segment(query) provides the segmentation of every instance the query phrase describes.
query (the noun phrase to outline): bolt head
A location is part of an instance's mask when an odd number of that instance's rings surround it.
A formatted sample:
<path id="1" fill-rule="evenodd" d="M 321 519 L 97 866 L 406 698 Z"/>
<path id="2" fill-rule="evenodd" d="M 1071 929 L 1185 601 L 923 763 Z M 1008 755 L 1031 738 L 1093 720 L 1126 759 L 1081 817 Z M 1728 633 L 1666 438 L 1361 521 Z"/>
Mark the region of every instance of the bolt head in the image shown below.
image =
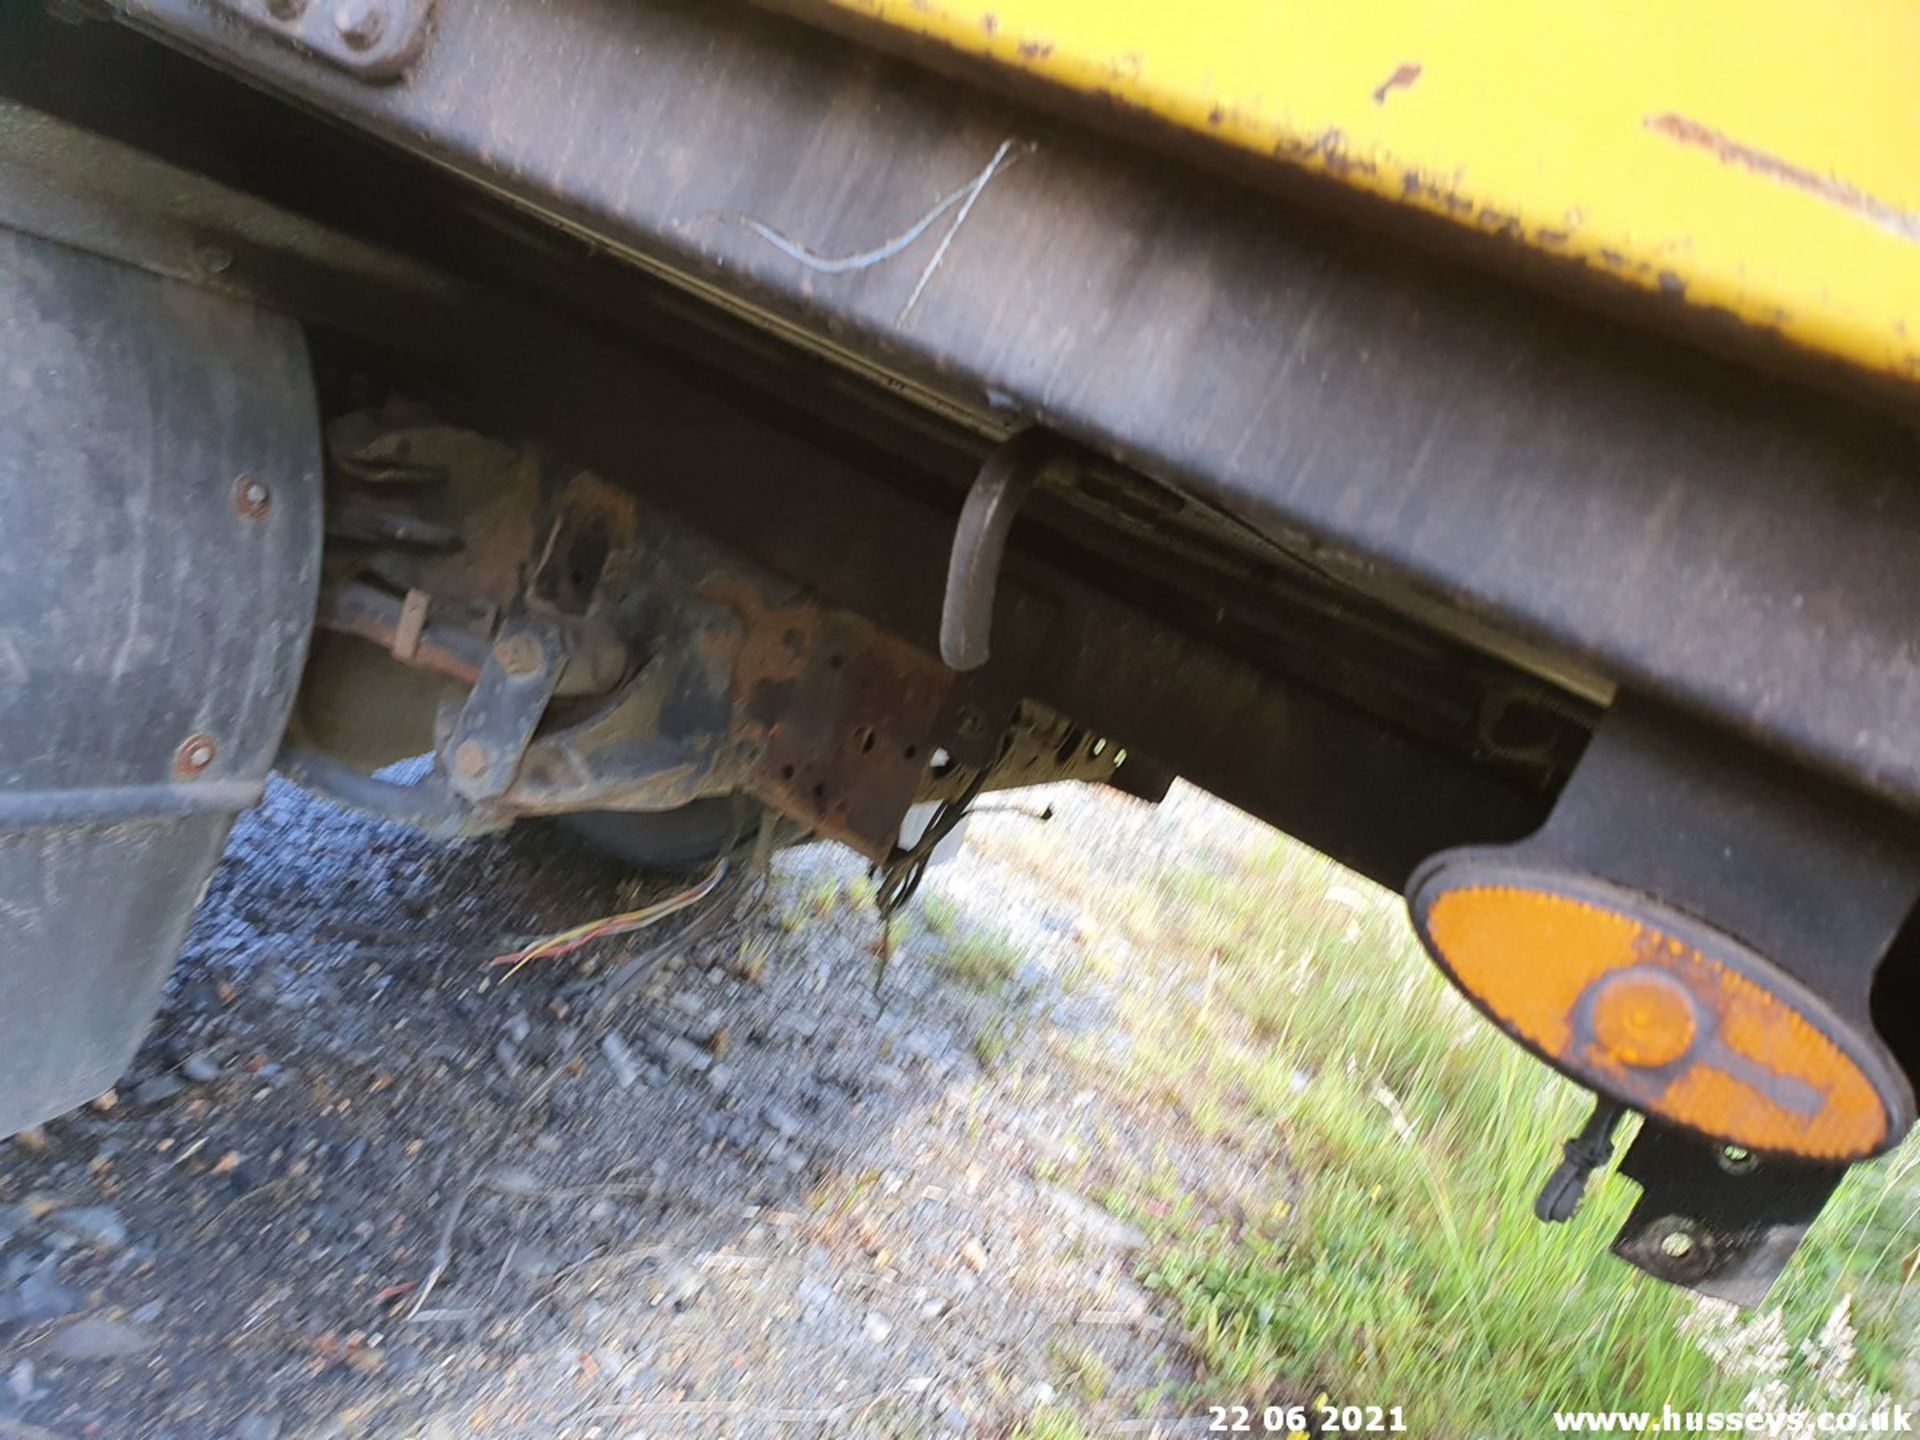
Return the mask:
<path id="1" fill-rule="evenodd" d="M 503 638 L 496 643 L 493 654 L 496 662 L 508 676 L 518 679 L 527 678 L 539 672 L 544 662 L 544 653 L 536 637 L 523 631 Z"/>
<path id="2" fill-rule="evenodd" d="M 1662 1237 L 1659 1243 L 1659 1248 L 1662 1254 L 1673 1259 L 1684 1259 L 1693 1252 L 1695 1245 L 1694 1239 L 1687 1231 L 1676 1229 L 1669 1232 Z"/>
<path id="3" fill-rule="evenodd" d="M 342 41 L 352 50 L 367 50 L 378 42 L 385 30 L 386 16 L 380 7 L 371 0 L 340 0 L 334 11 L 334 25 Z"/>
<path id="4" fill-rule="evenodd" d="M 265 0 L 265 7 L 268 13 L 278 20 L 289 22 L 297 20 L 304 14 L 308 7 L 308 0 Z"/>

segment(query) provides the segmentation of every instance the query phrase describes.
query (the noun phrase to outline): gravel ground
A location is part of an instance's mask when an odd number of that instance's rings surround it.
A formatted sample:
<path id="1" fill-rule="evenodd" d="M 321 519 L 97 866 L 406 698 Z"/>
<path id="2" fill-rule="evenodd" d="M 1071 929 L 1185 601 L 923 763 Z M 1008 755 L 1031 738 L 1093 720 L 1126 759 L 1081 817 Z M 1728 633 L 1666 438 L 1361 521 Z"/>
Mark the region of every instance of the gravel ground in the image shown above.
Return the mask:
<path id="1" fill-rule="evenodd" d="M 639 948 L 629 939 L 502 978 L 485 962 L 509 940 L 629 907 L 664 888 L 546 828 L 450 846 L 331 809 L 280 785 L 238 828 L 148 1043 L 114 1094 L 0 1149 L 0 1437 L 338 1438 L 1004 1435 L 1041 1405 L 1069 1407 L 1092 1433 L 1174 1433 L 1151 1397 L 1193 1378 L 1176 1330 L 1132 1278 L 1135 1232 L 1047 1175 L 1126 1120 L 1045 1060 L 1052 1038 L 1098 1036 L 1105 1007 L 1099 991 L 1062 983 L 1083 938 L 1075 904 L 972 852 L 928 882 L 959 913 L 951 934 L 977 923 L 1011 940 L 1019 970 L 999 987 L 969 988 L 938 962 L 949 940 L 908 924 L 875 1000 L 874 916 L 832 895 L 859 882 L 859 861 L 820 845 L 781 855 L 768 904 L 727 930 L 674 947 L 603 1032 L 594 1019 L 608 965 Z M 1147 807 L 1092 791 L 1054 791 L 1075 826 L 1128 862 L 1193 843 L 1191 806 Z M 1025 824 L 1003 812 L 976 826 Z"/>

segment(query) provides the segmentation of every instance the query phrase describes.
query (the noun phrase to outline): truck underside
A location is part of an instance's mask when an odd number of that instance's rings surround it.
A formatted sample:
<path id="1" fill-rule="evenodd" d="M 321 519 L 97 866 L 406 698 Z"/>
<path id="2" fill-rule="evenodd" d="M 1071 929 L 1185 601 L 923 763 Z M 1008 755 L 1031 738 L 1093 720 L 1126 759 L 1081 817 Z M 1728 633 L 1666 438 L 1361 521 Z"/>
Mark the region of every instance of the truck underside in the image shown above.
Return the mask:
<path id="1" fill-rule="evenodd" d="M 1645 1190 L 1615 1248 L 1653 1274 L 1741 1301 L 1763 1294 L 1847 1166 L 1896 1146 L 1914 1120 L 1920 710 L 1920 497 L 1907 391 L 1653 291 L 1574 276 L 1520 249 L 1194 149 L 1189 136 L 979 85 L 752 8 L 583 0 L 320 7 L 126 0 L 100 15 L 13 7 L 0 21 L 0 791 L 0 1134 L 82 1101 L 111 1083 L 141 1033 L 230 823 L 278 768 L 318 792 L 449 835 L 583 813 L 661 862 L 702 861 L 766 833 L 835 839 L 902 875 L 926 858 L 900 831 L 916 802 L 955 819 L 982 790 L 1076 778 L 1155 798 L 1184 776 L 1409 897 L 1415 927 L 1452 980 L 1512 1037 L 1604 1098 L 1540 1205 L 1563 1219 L 1624 1107 L 1648 1116 L 1622 1166 Z M 385 779 L 388 766 L 430 755 L 426 779 Z"/>

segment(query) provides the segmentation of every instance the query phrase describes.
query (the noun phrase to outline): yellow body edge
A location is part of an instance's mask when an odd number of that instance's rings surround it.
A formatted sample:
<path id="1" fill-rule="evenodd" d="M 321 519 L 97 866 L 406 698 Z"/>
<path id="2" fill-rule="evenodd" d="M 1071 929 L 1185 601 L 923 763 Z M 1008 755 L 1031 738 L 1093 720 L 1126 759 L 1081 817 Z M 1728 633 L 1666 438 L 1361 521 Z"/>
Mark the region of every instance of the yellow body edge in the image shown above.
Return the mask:
<path id="1" fill-rule="evenodd" d="M 1342 6 L 1298 0 L 787 0 L 783 8 L 858 16 L 1089 94 L 1103 95 L 1222 142 L 1579 262 L 1885 376 L 1920 383 L 1920 7 L 1876 0 L 1831 7 L 1758 0 L 1625 0 L 1571 7 L 1470 0 Z"/>

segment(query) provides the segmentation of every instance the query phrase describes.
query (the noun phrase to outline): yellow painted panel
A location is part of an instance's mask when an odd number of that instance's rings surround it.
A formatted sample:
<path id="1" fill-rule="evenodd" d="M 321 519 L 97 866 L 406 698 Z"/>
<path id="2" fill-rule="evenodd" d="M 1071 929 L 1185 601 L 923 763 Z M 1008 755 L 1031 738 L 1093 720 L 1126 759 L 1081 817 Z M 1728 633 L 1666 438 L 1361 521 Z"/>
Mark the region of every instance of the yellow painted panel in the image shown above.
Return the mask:
<path id="1" fill-rule="evenodd" d="M 833 9 L 872 19 L 1086 92 L 1110 95 L 1205 135 L 1533 245 L 1782 333 L 1797 344 L 1910 380 L 1920 380 L 1920 4 L 1870 0 L 1822 6 L 1801 0 L 1615 0 L 1579 5 L 1493 0 L 1386 0 L 1352 5 L 1300 0 L 798 0 L 797 8 Z"/>

